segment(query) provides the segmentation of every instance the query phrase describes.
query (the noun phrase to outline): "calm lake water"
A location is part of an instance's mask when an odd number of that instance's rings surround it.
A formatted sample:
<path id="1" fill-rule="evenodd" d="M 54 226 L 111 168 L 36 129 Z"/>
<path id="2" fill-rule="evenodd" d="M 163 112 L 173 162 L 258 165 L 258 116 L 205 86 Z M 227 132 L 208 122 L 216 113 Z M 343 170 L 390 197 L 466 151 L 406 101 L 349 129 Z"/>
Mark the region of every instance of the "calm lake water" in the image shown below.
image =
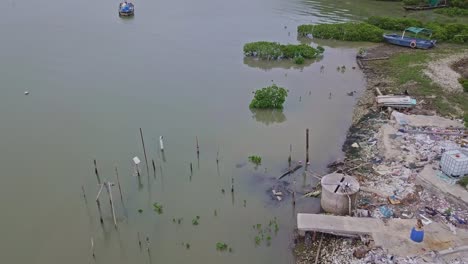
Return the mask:
<path id="1" fill-rule="evenodd" d="M 296 0 L 216 1 L 212 0 L 190 1 L 136 1 L 136 17 L 122 20 L 117 14 L 118 1 L 60 1 L 4 0 L 1 22 L 0 76 L 2 80 L 0 102 L 0 166 L 1 170 L 0 199 L 0 259 L 2 263 L 48 264 L 53 263 L 92 263 L 90 238 L 94 238 L 96 263 L 292 263 L 291 240 L 295 219 L 290 198 L 280 202 L 272 201 L 267 191 L 286 167 L 291 143 L 294 161 L 305 158 L 305 129 L 310 128 L 310 169 L 319 173 L 326 171 L 326 164 L 341 156 L 341 146 L 350 123 L 353 105 L 365 84 L 362 73 L 353 67 L 357 45 L 344 46 L 335 42 L 320 42 L 325 48 L 323 59 L 300 66 L 282 62 L 262 62 L 243 58 L 242 47 L 245 42 L 264 40 L 297 44 L 296 26 L 303 23 L 338 21 L 361 18 L 381 11 L 376 7 L 387 6 L 385 13 L 400 10 L 395 4 L 372 1 L 304 1 Z M 268 85 L 273 82 L 290 90 L 283 112 L 251 111 L 248 107 L 254 90 Z M 101 179 L 115 182 L 114 165 L 118 166 L 124 200 L 120 201 L 118 188 L 113 189 L 118 228 L 114 229 L 106 191 L 102 193 L 102 210 L 104 225 L 100 224 L 95 199 L 98 189 L 92 159 L 97 159 Z M 279 225 L 278 234 L 271 233 L 271 245 L 255 245 L 256 232 L 252 226 L 258 224 L 265 226 L 276 217 Z M 139 127 L 143 129 L 148 157 L 155 160 L 157 169 L 147 174 L 139 134 Z M 317 201 L 300 199 L 295 210 L 311 212 L 319 210 Z M 142 160 L 141 177 L 134 177 L 131 160 L 136 155 Z M 262 156 L 262 165 L 257 168 L 247 162 L 247 157 L 254 154 Z M 226 242 L 233 252 L 216 252 L 216 242 Z M 165 157 L 158 150 L 157 139 L 162 135 L 165 139 Z M 298 185 L 311 183 L 298 172 L 295 177 Z M 156 201 L 164 206 L 160 215 L 152 210 Z M 199 162 L 195 152 L 196 136 L 200 145 Z M 235 185 L 234 197 L 230 194 L 231 177 Z M 138 246 L 137 232 L 141 234 L 143 249 Z M 346 96 L 349 91 L 358 91 L 357 97 Z M 192 218 L 200 217 L 198 226 L 192 225 Z M 336 69 L 343 64 L 347 68 L 343 73 Z M 181 224 L 173 223 L 174 218 L 183 218 Z M 147 249 L 146 236 L 150 237 L 149 255 Z M 86 190 L 86 203 L 83 198 L 81 186 Z M 219 169 L 215 164 L 219 149 Z M 190 163 L 193 163 L 193 174 L 190 178 Z"/>

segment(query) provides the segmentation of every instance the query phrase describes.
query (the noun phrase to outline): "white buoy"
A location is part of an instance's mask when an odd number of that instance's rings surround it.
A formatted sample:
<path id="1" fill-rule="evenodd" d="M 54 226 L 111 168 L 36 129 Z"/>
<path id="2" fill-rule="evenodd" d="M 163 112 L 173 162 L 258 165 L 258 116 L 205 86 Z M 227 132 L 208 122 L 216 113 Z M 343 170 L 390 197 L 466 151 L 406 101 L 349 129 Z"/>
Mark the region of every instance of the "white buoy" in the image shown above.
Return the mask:
<path id="1" fill-rule="evenodd" d="M 29 95 L 29 91 L 25 91 L 24 93 L 25 95 Z"/>
<path id="2" fill-rule="evenodd" d="M 133 160 L 135 164 L 136 165 L 137 165 L 141 162 L 139 158 L 136 156 L 133 158 Z"/>
<path id="3" fill-rule="evenodd" d="M 160 150 L 163 151 L 164 150 L 163 137 L 164 136 L 160 136 L 159 139 L 160 146 Z"/>

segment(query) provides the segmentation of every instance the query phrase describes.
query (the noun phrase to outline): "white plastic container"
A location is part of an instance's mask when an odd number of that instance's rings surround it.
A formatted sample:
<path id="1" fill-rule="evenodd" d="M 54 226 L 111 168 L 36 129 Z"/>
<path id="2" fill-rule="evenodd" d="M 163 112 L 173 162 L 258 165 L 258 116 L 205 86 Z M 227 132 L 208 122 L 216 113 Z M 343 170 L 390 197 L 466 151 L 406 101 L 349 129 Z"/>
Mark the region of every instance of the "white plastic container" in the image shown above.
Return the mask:
<path id="1" fill-rule="evenodd" d="M 451 150 L 443 153 L 441 160 L 441 170 L 447 175 L 456 177 L 463 176 L 468 174 L 468 155 L 458 150 Z"/>

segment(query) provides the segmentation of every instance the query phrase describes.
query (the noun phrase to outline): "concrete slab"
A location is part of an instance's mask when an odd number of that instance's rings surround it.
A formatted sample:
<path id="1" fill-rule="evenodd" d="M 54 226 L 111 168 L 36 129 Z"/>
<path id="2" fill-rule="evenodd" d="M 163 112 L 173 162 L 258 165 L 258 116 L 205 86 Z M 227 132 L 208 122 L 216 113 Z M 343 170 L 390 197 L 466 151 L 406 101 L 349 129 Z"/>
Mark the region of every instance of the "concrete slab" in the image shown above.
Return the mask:
<path id="1" fill-rule="evenodd" d="M 432 165 L 426 165 L 422 171 L 418 175 L 417 179 L 423 183 L 432 185 L 435 188 L 443 192 L 444 194 L 453 196 L 457 200 L 462 201 L 468 205 L 468 191 L 459 185 L 455 184 L 456 185 L 451 185 L 447 183 L 438 177 L 437 176 L 437 170 L 432 169 Z"/>
<path id="2" fill-rule="evenodd" d="M 442 224 L 434 222 L 424 227 L 425 233 L 425 240 L 421 243 L 416 243 L 410 240 L 410 233 L 417 220 L 412 219 L 390 219 L 385 222 L 380 219 L 374 218 L 362 218 L 315 214 L 303 214 L 299 213 L 297 216 L 297 224 L 299 231 L 314 231 L 327 233 L 351 235 L 371 235 L 375 241 L 375 245 L 386 249 L 390 254 L 403 257 L 423 254 L 430 250 L 438 251 L 461 246 L 468 245 L 468 231 L 461 229 L 456 229 L 456 235 L 451 232 L 449 228 Z"/>

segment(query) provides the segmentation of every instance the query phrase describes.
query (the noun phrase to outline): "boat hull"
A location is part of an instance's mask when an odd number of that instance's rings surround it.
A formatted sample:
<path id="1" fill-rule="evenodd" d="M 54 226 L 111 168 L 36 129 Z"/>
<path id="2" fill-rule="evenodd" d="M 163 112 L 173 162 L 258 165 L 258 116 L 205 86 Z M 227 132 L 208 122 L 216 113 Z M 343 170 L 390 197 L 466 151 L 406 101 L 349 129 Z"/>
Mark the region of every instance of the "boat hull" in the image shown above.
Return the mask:
<path id="1" fill-rule="evenodd" d="M 428 40 L 416 38 L 408 37 L 402 37 L 401 35 L 395 34 L 384 34 L 383 36 L 386 42 L 392 44 L 406 47 L 424 49 L 428 49 L 434 47 L 436 42 L 435 40 Z"/>
<path id="2" fill-rule="evenodd" d="M 134 5 L 131 3 L 121 3 L 119 6 L 119 16 L 133 16 L 134 14 Z"/>
<path id="3" fill-rule="evenodd" d="M 408 11 L 412 11 L 427 10 L 441 8 L 447 7 L 447 5 L 439 5 L 437 6 L 404 6 L 404 9 Z"/>

